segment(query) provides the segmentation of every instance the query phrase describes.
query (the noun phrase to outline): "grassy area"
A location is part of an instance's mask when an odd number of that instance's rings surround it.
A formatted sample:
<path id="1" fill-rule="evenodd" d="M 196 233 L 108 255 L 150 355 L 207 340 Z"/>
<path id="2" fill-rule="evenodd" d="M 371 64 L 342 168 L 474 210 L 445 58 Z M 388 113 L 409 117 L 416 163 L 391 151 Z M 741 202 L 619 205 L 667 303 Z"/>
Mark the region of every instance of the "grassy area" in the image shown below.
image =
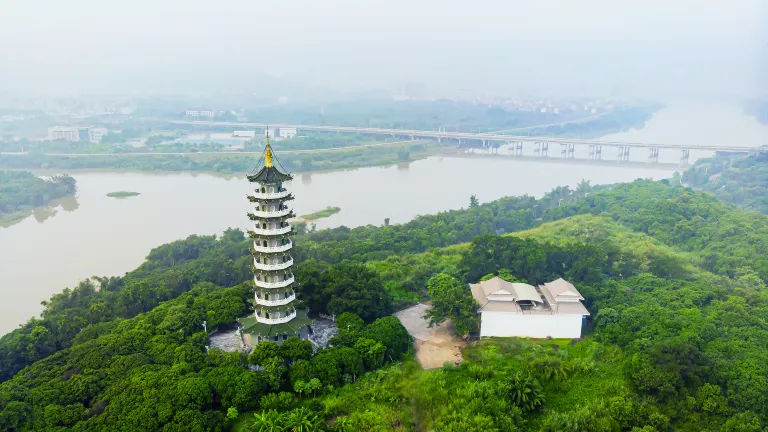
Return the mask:
<path id="1" fill-rule="evenodd" d="M 119 198 L 124 198 L 141 195 L 140 194 L 139 192 L 122 191 L 119 191 L 115 192 L 111 192 L 107 194 L 108 197 Z"/>
<path id="2" fill-rule="evenodd" d="M 341 207 L 330 206 L 325 209 L 308 214 L 300 216 L 301 219 L 308 220 L 315 220 L 329 217 L 332 215 L 341 212 Z"/>

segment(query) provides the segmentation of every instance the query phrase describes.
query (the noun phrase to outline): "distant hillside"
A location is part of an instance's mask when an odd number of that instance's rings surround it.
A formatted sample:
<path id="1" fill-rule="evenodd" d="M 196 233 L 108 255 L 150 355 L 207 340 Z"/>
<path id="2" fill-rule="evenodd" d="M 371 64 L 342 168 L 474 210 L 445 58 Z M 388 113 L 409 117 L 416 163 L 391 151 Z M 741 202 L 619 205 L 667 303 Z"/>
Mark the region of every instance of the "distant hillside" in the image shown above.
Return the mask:
<path id="1" fill-rule="evenodd" d="M 683 174 L 683 181 L 691 186 L 713 194 L 718 198 L 750 210 L 754 210 L 768 214 L 768 151 L 763 153 L 740 157 L 728 156 L 719 156 L 709 159 L 701 159 L 690 169 Z"/>

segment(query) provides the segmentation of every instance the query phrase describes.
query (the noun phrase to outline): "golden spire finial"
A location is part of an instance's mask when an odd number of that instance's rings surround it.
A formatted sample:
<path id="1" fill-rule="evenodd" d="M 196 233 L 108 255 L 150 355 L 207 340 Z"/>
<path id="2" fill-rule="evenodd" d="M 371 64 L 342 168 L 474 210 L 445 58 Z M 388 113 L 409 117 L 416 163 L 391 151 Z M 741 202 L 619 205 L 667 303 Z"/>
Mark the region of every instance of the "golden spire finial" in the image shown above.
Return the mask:
<path id="1" fill-rule="evenodd" d="M 265 155 L 265 167 L 272 167 L 273 165 L 273 155 L 271 147 L 269 141 L 269 137 L 267 134 L 266 138 Z"/>

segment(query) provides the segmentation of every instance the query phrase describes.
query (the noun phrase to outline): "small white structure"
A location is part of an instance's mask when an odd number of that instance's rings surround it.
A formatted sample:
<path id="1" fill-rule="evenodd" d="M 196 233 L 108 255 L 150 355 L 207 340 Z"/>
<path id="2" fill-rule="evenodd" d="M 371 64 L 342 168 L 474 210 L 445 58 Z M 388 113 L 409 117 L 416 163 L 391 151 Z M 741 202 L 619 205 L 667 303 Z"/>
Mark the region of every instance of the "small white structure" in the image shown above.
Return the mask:
<path id="1" fill-rule="evenodd" d="M 201 108 L 193 108 L 185 110 L 185 117 L 198 117 L 215 118 L 215 111 L 211 109 Z"/>
<path id="2" fill-rule="evenodd" d="M 497 276 L 477 284 L 470 284 L 472 295 L 480 305 L 480 336 L 548 338 L 580 338 L 582 325 L 589 313 L 580 301 L 584 299 L 573 285 L 561 278 L 537 287 L 528 284 L 507 282 Z"/>
<path id="3" fill-rule="evenodd" d="M 281 138 L 293 138 L 297 133 L 297 129 L 295 128 L 281 127 L 278 130 L 278 137 Z"/>
<path id="4" fill-rule="evenodd" d="M 265 135 L 271 138 L 280 139 L 284 139 L 293 138 L 297 133 L 297 129 L 289 127 L 266 127 L 265 130 Z"/>
<path id="5" fill-rule="evenodd" d="M 97 142 L 95 143 L 101 142 L 104 136 L 108 135 L 108 129 L 101 127 L 96 127 L 92 128 L 89 128 L 88 133 L 90 143 L 91 142 Z"/>
<path id="6" fill-rule="evenodd" d="M 252 130 L 248 131 L 233 131 L 232 133 L 232 137 L 234 138 L 238 138 L 253 139 L 255 136 L 256 132 Z"/>
<path id="7" fill-rule="evenodd" d="M 80 141 L 80 135 L 79 128 L 75 127 L 61 126 L 48 127 L 48 140 L 62 140 L 66 141 L 75 142 Z"/>

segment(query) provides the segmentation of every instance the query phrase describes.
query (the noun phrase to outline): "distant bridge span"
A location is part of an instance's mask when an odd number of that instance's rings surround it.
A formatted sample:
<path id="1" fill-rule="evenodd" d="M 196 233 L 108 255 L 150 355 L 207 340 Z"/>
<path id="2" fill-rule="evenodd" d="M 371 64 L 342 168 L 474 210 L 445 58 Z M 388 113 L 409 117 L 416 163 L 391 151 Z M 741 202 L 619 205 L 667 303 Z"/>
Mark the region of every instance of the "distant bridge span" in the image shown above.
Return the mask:
<path id="1" fill-rule="evenodd" d="M 396 129 L 337 126 L 253 123 L 239 122 L 196 121 L 170 121 L 170 123 L 179 124 L 217 126 L 246 127 L 262 128 L 271 127 L 279 128 L 284 127 L 318 131 L 392 135 L 402 137 L 444 139 L 482 141 L 485 145 L 490 142 L 516 143 L 527 142 L 557 144 L 565 146 L 578 144 L 583 145 L 628 148 L 667 149 L 743 152 L 762 151 L 767 150 L 763 148 L 740 146 L 683 144 L 634 142 L 627 142 L 534 136 L 507 135 L 496 133 L 475 133 Z"/>

